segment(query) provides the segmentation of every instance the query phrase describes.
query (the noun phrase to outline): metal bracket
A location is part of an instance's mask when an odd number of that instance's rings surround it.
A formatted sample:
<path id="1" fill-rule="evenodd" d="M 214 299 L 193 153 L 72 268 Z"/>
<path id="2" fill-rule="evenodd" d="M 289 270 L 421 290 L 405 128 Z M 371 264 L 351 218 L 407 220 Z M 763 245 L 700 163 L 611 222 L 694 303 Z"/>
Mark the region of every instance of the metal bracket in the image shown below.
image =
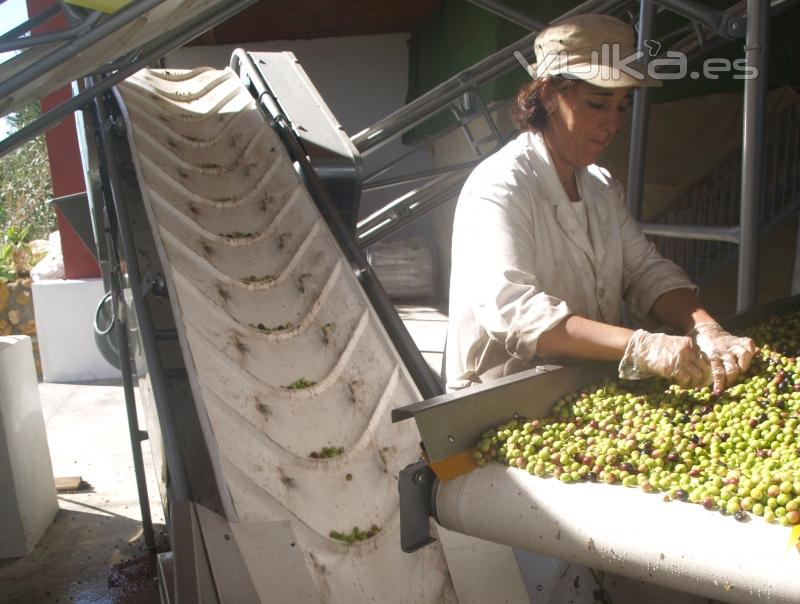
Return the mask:
<path id="1" fill-rule="evenodd" d="M 432 490 L 435 478 L 434 474 L 429 465 L 426 461 L 419 461 L 406 467 L 400 472 L 398 486 L 400 498 L 401 548 L 403 552 L 411 553 L 437 540 L 431 536 L 430 527 L 431 505 Z"/>

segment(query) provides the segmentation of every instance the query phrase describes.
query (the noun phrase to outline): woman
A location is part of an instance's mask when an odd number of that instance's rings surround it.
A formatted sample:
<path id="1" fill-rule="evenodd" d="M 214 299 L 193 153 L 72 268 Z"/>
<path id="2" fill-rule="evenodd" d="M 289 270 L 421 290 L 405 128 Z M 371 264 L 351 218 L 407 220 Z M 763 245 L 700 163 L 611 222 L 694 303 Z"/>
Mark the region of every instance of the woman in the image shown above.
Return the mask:
<path id="1" fill-rule="evenodd" d="M 594 162 L 618 131 L 635 86 L 657 86 L 661 83 L 647 76 L 641 63 L 627 63 L 627 71 L 612 64 L 610 58 L 633 55 L 633 30 L 620 20 L 602 15 L 582 15 L 543 31 L 536 39 L 536 79 L 522 88 L 516 102 L 516 119 L 523 132 L 472 172 L 459 197 L 454 226 L 446 371 L 449 389 L 458 389 L 535 366 L 546 359 L 561 358 L 619 361 L 619 376 L 634 380 L 658 374 L 689 387 L 713 382 L 715 392 L 721 391 L 747 369 L 756 346 L 749 338 L 737 338 L 724 331 L 700 305 L 696 288 L 680 268 L 661 257 L 627 212 L 622 187 Z M 635 318 L 644 324 L 665 324 L 688 336 L 676 336 L 622 328 L 620 302 L 625 299 Z"/>

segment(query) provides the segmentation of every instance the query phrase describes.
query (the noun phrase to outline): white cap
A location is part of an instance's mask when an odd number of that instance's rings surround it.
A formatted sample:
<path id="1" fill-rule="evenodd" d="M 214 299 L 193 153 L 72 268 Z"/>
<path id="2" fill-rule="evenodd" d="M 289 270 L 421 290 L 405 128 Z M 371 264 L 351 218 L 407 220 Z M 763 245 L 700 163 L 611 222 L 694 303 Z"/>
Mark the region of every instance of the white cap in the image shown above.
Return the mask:
<path id="1" fill-rule="evenodd" d="M 649 76 L 645 65 L 633 58 L 636 53 L 633 28 L 619 19 L 607 15 L 588 14 L 572 17 L 542 31 L 535 40 L 534 47 L 537 62 L 534 66 L 536 78 L 557 75 L 582 80 L 603 88 L 642 87 L 659 87 L 663 82 Z"/>

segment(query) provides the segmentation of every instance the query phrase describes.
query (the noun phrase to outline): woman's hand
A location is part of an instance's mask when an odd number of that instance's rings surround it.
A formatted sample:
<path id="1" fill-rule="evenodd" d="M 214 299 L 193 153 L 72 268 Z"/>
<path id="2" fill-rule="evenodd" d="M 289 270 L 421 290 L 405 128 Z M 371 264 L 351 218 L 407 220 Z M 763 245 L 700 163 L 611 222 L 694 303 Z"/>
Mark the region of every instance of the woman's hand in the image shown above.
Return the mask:
<path id="1" fill-rule="evenodd" d="M 697 325 L 688 333 L 697 346 L 708 359 L 711 369 L 714 392 L 719 395 L 725 388 L 734 384 L 740 374 L 748 369 L 756 348 L 755 344 L 752 339 L 744 337 L 736 337 L 726 331 L 717 322 L 710 322 Z"/>
<path id="2" fill-rule="evenodd" d="M 640 329 L 634 332 L 627 344 L 619 369 L 619 377 L 627 379 L 639 379 L 656 375 L 675 380 L 680 386 L 700 386 L 709 381 L 710 371 L 709 365 L 692 339 L 687 337 L 648 332 Z"/>

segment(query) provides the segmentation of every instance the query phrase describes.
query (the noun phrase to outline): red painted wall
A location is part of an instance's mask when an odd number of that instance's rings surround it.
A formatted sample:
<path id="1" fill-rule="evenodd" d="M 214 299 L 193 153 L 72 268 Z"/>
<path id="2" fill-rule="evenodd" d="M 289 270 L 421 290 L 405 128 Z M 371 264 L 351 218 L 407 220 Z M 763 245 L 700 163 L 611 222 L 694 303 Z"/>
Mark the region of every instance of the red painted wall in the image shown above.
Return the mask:
<path id="1" fill-rule="evenodd" d="M 82 192 L 85 188 L 74 117 L 70 116 L 45 134 L 46 138 L 54 195 L 56 197 Z M 100 277 L 100 269 L 90 252 L 63 216 L 57 211 L 58 228 L 60 232 L 66 279 L 74 279 Z M 42 108 L 44 112 L 68 99 L 71 93 L 68 86 L 41 99 Z M 42 33 L 67 27 L 66 19 L 60 15 L 34 30 L 34 33 Z M 36 15 L 54 3 L 53 0 L 27 0 L 28 15 Z"/>

